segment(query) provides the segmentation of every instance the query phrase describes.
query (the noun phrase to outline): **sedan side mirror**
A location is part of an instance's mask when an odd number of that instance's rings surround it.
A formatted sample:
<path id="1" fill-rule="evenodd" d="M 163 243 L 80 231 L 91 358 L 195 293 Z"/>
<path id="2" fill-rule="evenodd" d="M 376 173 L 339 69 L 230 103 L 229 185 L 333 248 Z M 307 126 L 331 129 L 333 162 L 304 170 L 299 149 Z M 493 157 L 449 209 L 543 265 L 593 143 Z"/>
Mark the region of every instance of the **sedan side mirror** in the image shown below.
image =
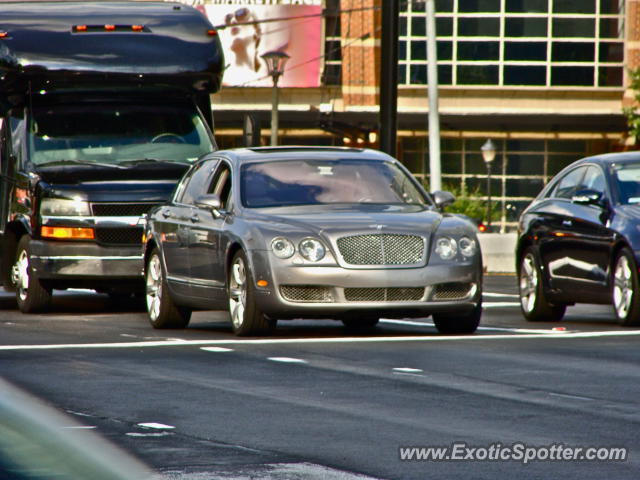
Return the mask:
<path id="1" fill-rule="evenodd" d="M 603 193 L 599 191 L 588 189 L 583 189 L 575 192 L 571 200 L 574 203 L 584 205 L 590 205 L 603 206 L 605 205 L 605 201 Z"/>
<path id="2" fill-rule="evenodd" d="M 432 193 L 433 198 L 436 205 L 438 209 L 442 210 L 446 207 L 454 203 L 456 199 L 454 195 L 447 191 L 443 191 L 439 190 Z"/>
<path id="3" fill-rule="evenodd" d="M 196 197 L 195 204 L 197 207 L 213 211 L 218 211 L 222 208 L 222 203 L 220 197 L 215 194 L 207 194 Z"/>

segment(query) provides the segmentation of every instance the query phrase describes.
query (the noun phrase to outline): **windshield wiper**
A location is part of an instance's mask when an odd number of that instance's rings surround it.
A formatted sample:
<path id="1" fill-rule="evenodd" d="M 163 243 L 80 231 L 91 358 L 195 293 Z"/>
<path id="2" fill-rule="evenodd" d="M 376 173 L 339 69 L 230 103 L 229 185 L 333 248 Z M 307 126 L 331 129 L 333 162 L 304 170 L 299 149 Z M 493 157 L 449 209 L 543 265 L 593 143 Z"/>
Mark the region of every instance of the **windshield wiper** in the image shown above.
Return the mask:
<path id="1" fill-rule="evenodd" d="M 63 159 L 47 162 L 41 163 L 37 166 L 42 167 L 54 166 L 67 165 L 78 165 L 91 167 L 96 166 L 111 168 L 116 168 L 118 169 L 123 168 L 116 164 L 96 162 L 78 160 L 70 159 Z"/>
<path id="2" fill-rule="evenodd" d="M 121 162 L 120 161 L 119 165 L 129 165 L 150 164 L 183 164 L 187 163 L 182 161 L 176 160 L 160 159 L 152 158 L 143 158 L 139 159 L 126 160 Z"/>

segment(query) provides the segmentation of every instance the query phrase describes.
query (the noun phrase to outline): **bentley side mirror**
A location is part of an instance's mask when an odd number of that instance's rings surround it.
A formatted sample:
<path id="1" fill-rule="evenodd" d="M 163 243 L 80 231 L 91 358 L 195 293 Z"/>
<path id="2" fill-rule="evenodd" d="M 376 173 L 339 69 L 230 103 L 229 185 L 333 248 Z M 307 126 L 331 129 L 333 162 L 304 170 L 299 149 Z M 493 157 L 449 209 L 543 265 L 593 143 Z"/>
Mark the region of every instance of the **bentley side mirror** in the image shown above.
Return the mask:
<path id="1" fill-rule="evenodd" d="M 439 190 L 432 193 L 432 196 L 437 207 L 441 210 L 454 203 L 456 199 L 454 195 L 447 191 L 443 191 Z"/>

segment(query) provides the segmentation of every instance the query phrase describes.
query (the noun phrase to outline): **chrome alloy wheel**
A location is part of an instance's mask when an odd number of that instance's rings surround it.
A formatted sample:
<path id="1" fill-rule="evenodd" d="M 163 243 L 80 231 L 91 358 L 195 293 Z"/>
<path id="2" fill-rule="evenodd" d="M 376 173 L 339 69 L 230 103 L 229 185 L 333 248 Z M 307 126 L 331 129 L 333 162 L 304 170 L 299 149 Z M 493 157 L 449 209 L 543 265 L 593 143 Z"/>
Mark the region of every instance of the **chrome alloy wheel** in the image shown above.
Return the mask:
<path id="1" fill-rule="evenodd" d="M 614 272 L 613 301 L 618 318 L 625 319 L 629 314 L 633 299 L 633 282 L 632 273 L 628 258 L 622 254 L 617 260 Z"/>
<path id="2" fill-rule="evenodd" d="M 530 313 L 534 310 L 537 298 L 537 294 L 539 278 L 534 259 L 532 254 L 528 253 L 523 259 L 520 270 L 520 280 L 519 284 L 520 298 L 522 308 L 526 313 Z"/>
<path id="3" fill-rule="evenodd" d="M 247 278 L 245 262 L 242 257 L 236 257 L 231 267 L 231 274 L 229 280 L 229 310 L 232 322 L 235 329 L 239 329 L 243 325 L 245 318 L 245 311 L 247 299 Z"/>
<path id="4" fill-rule="evenodd" d="M 160 260 L 158 254 L 153 254 L 148 263 L 146 275 L 146 303 L 149 316 L 152 321 L 156 321 L 161 313 L 162 287 L 162 274 Z"/>
<path id="5" fill-rule="evenodd" d="M 12 269 L 12 279 L 18 291 L 18 295 L 23 302 L 27 299 L 29 284 L 29 260 L 27 250 L 22 250 L 19 255 Z"/>

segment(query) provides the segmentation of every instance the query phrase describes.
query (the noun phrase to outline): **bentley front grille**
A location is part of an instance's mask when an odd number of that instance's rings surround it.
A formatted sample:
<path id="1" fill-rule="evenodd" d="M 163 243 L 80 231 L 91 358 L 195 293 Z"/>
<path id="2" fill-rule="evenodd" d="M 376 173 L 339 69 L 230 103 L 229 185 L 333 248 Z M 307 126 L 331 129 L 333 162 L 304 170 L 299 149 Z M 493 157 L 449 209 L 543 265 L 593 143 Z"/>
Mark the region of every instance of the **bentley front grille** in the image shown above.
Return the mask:
<path id="1" fill-rule="evenodd" d="M 433 290 L 432 300 L 456 300 L 465 298 L 468 296 L 473 284 L 467 283 L 451 282 L 453 283 L 445 283 L 436 285 Z"/>
<path id="2" fill-rule="evenodd" d="M 391 288 L 345 288 L 344 293 L 346 300 L 352 302 L 391 302 L 418 301 L 422 299 L 424 295 L 424 288 L 420 287 L 409 287 L 405 288 L 399 287 Z"/>
<path id="3" fill-rule="evenodd" d="M 424 240 L 421 236 L 397 234 L 370 234 L 342 237 L 336 241 L 341 255 L 345 262 L 352 265 L 413 265 L 423 262 L 425 247 Z"/>
<path id="4" fill-rule="evenodd" d="M 333 302 L 329 287 L 317 286 L 282 285 L 280 288 L 280 293 L 284 299 L 291 302 L 304 303 L 328 303 Z"/>

